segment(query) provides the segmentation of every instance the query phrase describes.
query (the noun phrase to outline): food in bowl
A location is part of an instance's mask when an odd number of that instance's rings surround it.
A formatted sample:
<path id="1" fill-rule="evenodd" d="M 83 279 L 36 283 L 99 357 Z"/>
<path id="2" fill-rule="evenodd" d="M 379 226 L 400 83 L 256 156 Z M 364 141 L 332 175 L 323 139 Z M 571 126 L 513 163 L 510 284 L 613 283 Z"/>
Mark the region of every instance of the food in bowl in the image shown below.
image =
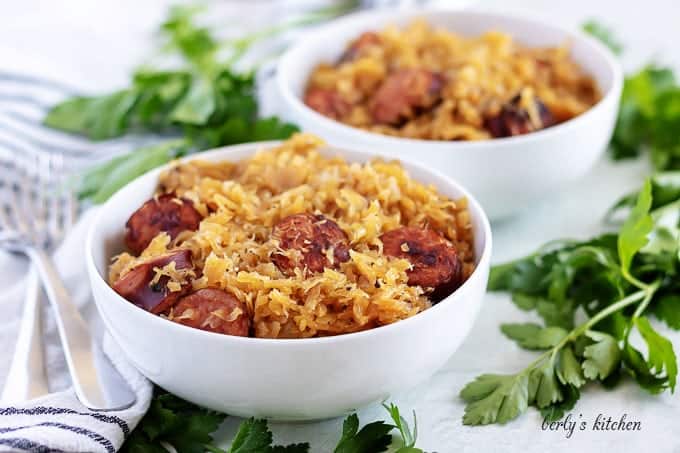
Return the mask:
<path id="1" fill-rule="evenodd" d="M 507 34 L 494 30 L 475 37 L 466 37 L 442 28 L 435 28 L 422 19 L 413 21 L 403 29 L 392 25 L 380 31 L 366 31 L 350 43 L 337 62 L 319 64 L 310 75 L 304 95 L 305 104 L 322 115 L 354 127 L 377 133 L 401 137 L 432 140 L 478 140 L 526 134 L 558 124 L 580 115 L 599 101 L 601 94 L 595 80 L 570 58 L 569 41 L 558 47 L 526 47 Z"/>
<path id="2" fill-rule="evenodd" d="M 222 334 L 268 338 L 301 338 L 349 333 L 389 324 L 416 315 L 455 291 L 472 273 L 475 266 L 474 237 L 466 198 L 454 200 L 440 194 L 434 187 L 412 180 L 399 162 L 377 159 L 361 164 L 323 156 L 318 152 L 324 143 L 313 135 L 299 134 L 275 148 L 263 150 L 240 162 L 207 162 L 196 160 L 177 164 L 160 174 L 156 195 L 134 212 L 126 223 L 125 242 L 129 250 L 114 257 L 109 269 L 109 282 L 113 289 L 133 304 L 177 323 Z"/>

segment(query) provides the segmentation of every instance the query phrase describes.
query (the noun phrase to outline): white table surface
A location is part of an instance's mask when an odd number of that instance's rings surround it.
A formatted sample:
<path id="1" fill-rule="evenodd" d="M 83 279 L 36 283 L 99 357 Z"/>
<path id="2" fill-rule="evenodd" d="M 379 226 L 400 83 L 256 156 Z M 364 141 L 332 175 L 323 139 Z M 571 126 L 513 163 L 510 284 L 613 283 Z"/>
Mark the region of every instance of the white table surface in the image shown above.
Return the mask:
<path id="1" fill-rule="evenodd" d="M 417 410 L 419 425 L 419 446 L 428 451 L 448 452 L 461 451 L 574 451 L 591 452 L 612 449 L 628 451 L 680 452 L 680 398 L 676 395 L 649 396 L 628 382 L 611 393 L 594 386 L 586 387 L 572 415 L 590 422 L 600 413 L 617 419 L 623 414 L 642 423 L 639 432 L 616 432 L 578 431 L 568 440 L 562 432 L 542 431 L 540 415 L 533 409 L 517 420 L 502 427 L 496 426 L 469 428 L 460 424 L 464 406 L 456 395 L 464 384 L 482 372 L 516 372 L 535 355 L 519 349 L 501 335 L 498 327 L 501 322 L 530 320 L 530 316 L 516 309 L 505 294 L 489 294 L 472 333 L 446 366 L 431 379 L 412 390 L 395 396 L 394 400 L 404 411 Z M 42 69 L 48 61 L 52 78 L 70 81 L 86 90 L 100 91 L 126 84 L 130 70 L 148 55 L 150 46 L 149 34 L 165 15 L 166 0 L 117 0 L 97 1 L 75 0 L 24 0 L 20 2 L 2 2 L 0 13 L 0 69 L 27 69 L 26 56 L 30 55 Z M 604 230 L 600 222 L 602 215 L 617 197 L 639 185 L 648 169 L 642 161 L 613 164 L 604 158 L 584 180 L 572 189 L 541 204 L 519 217 L 494 225 L 494 262 L 504 261 L 531 251 L 547 240 L 566 237 L 589 237 Z M 651 58 L 679 67 L 680 61 L 677 46 L 680 41 L 680 3 L 673 0 L 648 0 L 644 2 L 577 0 L 564 1 L 516 0 L 511 4 L 498 0 L 478 1 L 483 8 L 524 11 L 566 26 L 576 26 L 591 17 L 600 19 L 615 29 L 626 45 L 624 67 L 630 71 Z M 278 442 L 310 441 L 314 452 L 329 451 L 340 434 L 341 419 L 303 424 L 269 424 Z M 226 445 L 240 420 L 229 417 L 218 433 L 218 441 Z M 385 418 L 385 412 L 377 405 L 359 411 L 362 423 Z M 255 0 L 259 21 L 276 13 Z M 671 334 L 676 350 L 680 352 L 680 334 Z M 4 359 L 0 361 L 3 376 L 7 365 Z M 11 270 L 5 267 L 0 274 L 7 275 Z M 274 107 L 265 103 L 266 111 Z"/>

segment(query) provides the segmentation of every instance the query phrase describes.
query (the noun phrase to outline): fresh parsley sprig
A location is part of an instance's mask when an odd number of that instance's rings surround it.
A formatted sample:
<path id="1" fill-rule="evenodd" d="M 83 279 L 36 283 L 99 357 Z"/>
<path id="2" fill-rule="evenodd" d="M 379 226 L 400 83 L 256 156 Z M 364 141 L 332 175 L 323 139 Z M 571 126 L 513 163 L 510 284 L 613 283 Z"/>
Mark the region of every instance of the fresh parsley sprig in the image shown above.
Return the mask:
<path id="1" fill-rule="evenodd" d="M 653 166 L 657 171 L 680 170 L 680 140 L 677 131 L 680 126 L 680 88 L 672 69 L 655 65 L 648 65 L 638 72 L 625 78 L 619 113 L 611 145 L 612 157 L 616 160 L 640 156 L 644 151 L 648 152 Z"/>
<path id="2" fill-rule="evenodd" d="M 121 453 L 167 453 L 169 447 L 180 453 L 295 453 L 309 453 L 311 446 L 307 442 L 285 445 L 274 445 L 273 436 L 265 420 L 252 418 L 241 421 L 227 451 L 216 446 L 212 436 L 227 415 L 196 406 L 156 387 L 149 410 L 128 438 L 121 449 Z M 400 414 L 399 409 L 395 404 L 383 404 L 395 425 L 380 421 L 369 423 L 360 428 L 359 417 L 354 413 L 345 418 L 339 440 L 333 451 L 337 453 L 379 453 L 387 450 L 392 442 L 391 432 L 396 428 L 401 435 L 402 445 L 395 450 L 396 453 L 424 453 L 415 447 L 417 436 L 416 416 L 414 411 L 413 429 Z"/>
<path id="3" fill-rule="evenodd" d="M 676 132 L 680 127 L 680 87 L 672 68 L 651 64 L 625 78 L 616 125 L 610 145 L 611 157 L 616 160 L 636 157 L 648 153 L 655 171 L 680 170 L 680 137 Z M 622 52 L 623 46 L 611 30 L 597 21 L 591 20 L 582 25 L 583 30 L 600 40 L 617 54 Z"/>
<path id="4" fill-rule="evenodd" d="M 383 402 L 383 407 L 387 410 L 400 434 L 402 439 L 402 444 L 400 448 L 395 451 L 395 453 L 424 453 L 421 449 L 415 447 L 417 439 L 417 419 L 415 411 L 413 411 L 413 427 L 412 431 L 405 418 L 401 415 L 398 407 L 392 403 L 388 405 Z"/>
<path id="5" fill-rule="evenodd" d="M 132 133 L 154 133 L 174 137 L 156 145 L 142 148 L 91 169 L 81 177 L 77 189 L 79 196 L 100 204 L 129 181 L 149 170 L 182 155 L 219 146 L 246 142 L 287 138 L 297 130 L 296 126 L 280 121 L 277 117 L 259 118 L 254 71 L 237 71 L 234 67 L 239 60 L 255 43 L 294 27 L 311 24 L 346 13 L 357 6 L 357 0 L 345 0 L 332 7 L 321 8 L 278 25 L 237 38 L 220 42 L 207 27 L 199 25 L 197 18 L 205 10 L 195 6 L 178 6 L 171 8 L 168 17 L 160 26 L 161 52 L 166 56 L 174 56 L 182 64 L 171 70 L 153 68 L 149 64 L 141 66 L 134 74 L 129 87 L 101 96 L 80 96 L 68 99 L 54 106 L 43 120 L 45 125 L 94 140 L 105 140 Z"/>
<path id="6" fill-rule="evenodd" d="M 527 410 L 528 406 L 537 406 L 548 419 L 558 419 L 580 398 L 580 389 L 588 381 L 598 381 L 607 386 L 615 384 L 624 372 L 630 374 L 641 387 L 652 393 L 675 389 L 678 371 L 676 356 L 670 341 L 653 328 L 645 314 L 652 313 L 674 328 L 679 328 L 680 292 L 680 195 L 662 205 L 653 202 L 652 181 L 646 181 L 618 234 L 610 234 L 585 242 L 564 241 L 552 243 L 532 255 L 492 269 L 489 286 L 491 290 L 509 291 L 520 308 L 537 311 L 546 324 L 507 324 L 502 326 L 503 333 L 524 348 L 545 351 L 519 373 L 508 375 L 488 374 L 480 376 L 463 388 L 460 395 L 467 404 L 463 422 L 470 425 L 508 422 Z M 630 334 L 637 329 L 647 347 L 647 358 L 630 342 Z M 581 309 L 589 318 L 574 328 L 574 316 Z"/>
<path id="7" fill-rule="evenodd" d="M 225 419 L 226 415 L 198 407 L 162 390 L 156 388 L 149 409 L 139 424 L 127 439 L 121 449 L 121 453 L 167 453 L 166 445 L 171 445 L 180 453 L 204 453 L 206 444 L 213 443 L 212 434 Z"/>
<path id="8" fill-rule="evenodd" d="M 619 55 L 623 50 L 623 46 L 622 44 L 610 28 L 594 19 L 586 21 L 582 26 L 583 30 L 597 39 L 607 46 L 614 54 Z"/>
<path id="9" fill-rule="evenodd" d="M 339 442 L 333 453 L 338 453 L 381 452 L 386 451 L 392 440 L 392 436 L 388 433 L 393 430 L 394 426 L 381 421 L 372 422 L 359 429 L 359 419 L 356 414 L 352 414 L 345 419 L 343 423 L 342 434 Z"/>
<path id="10" fill-rule="evenodd" d="M 657 210 L 661 208 L 672 209 L 673 204 L 680 196 L 680 171 L 667 171 L 658 173 L 650 177 L 652 196 L 652 210 Z M 639 190 L 626 195 L 619 199 L 606 214 L 605 220 L 610 223 L 615 224 L 619 214 L 634 206 L 640 192 Z"/>
<path id="11" fill-rule="evenodd" d="M 251 418 L 241 422 L 229 449 L 225 451 L 212 445 L 205 446 L 207 450 L 213 453 L 309 453 L 309 443 L 290 444 L 286 446 L 277 445 L 273 445 L 273 436 L 265 420 Z"/>

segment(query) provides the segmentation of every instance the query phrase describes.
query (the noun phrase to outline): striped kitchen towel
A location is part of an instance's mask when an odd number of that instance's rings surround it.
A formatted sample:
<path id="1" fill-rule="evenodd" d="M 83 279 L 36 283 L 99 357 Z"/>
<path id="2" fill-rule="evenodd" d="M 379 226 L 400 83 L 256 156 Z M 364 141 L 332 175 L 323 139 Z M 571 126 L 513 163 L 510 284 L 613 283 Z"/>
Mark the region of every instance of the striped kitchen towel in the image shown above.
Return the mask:
<path id="1" fill-rule="evenodd" d="M 131 407 L 121 411 L 101 412 L 88 410 L 78 401 L 72 389 L 56 392 L 25 403 L 6 406 L 0 406 L 0 452 L 17 452 L 24 451 L 40 453 L 87 452 L 99 452 L 114 453 L 121 447 L 125 439 L 147 410 L 151 396 L 152 385 L 127 363 L 117 346 L 107 334 L 104 339 L 104 350 L 131 385 L 137 396 L 137 402 Z"/>
<path id="2" fill-rule="evenodd" d="M 0 70 L 0 153 L 33 156 L 46 153 L 61 154 L 73 170 L 80 170 L 152 142 L 157 138 L 153 136 L 128 136 L 102 142 L 93 142 L 86 139 L 42 126 L 42 121 L 51 107 L 62 100 L 80 93 L 65 83 L 47 78 L 9 70 Z"/>

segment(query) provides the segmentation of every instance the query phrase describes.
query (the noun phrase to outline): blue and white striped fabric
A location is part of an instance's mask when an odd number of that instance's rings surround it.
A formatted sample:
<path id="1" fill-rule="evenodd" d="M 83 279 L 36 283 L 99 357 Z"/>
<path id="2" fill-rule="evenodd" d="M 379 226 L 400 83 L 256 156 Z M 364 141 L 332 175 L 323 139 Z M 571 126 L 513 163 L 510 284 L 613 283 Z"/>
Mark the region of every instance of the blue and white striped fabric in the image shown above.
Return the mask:
<path id="1" fill-rule="evenodd" d="M 150 400 L 152 388 L 150 383 L 126 363 L 116 345 L 106 336 L 104 340 L 104 349 L 110 357 L 119 358 L 113 362 L 121 371 L 137 394 L 137 403 L 132 407 L 123 411 L 107 412 L 97 412 L 89 410 L 79 403 L 72 389 L 56 392 L 20 405 L 0 406 L 0 451 L 15 452 L 24 451 L 46 453 L 104 452 L 109 453 L 116 452 L 146 411 Z"/>
<path id="2" fill-rule="evenodd" d="M 42 126 L 42 122 L 50 107 L 65 98 L 78 94 L 77 90 L 61 82 L 15 72 L 0 70 L 0 152 L 19 154 L 59 153 L 63 155 L 73 169 L 80 169 L 98 162 L 107 160 L 116 155 L 130 151 L 151 141 L 154 137 L 127 137 L 100 142 L 93 142 L 89 140 Z"/>
<path id="3" fill-rule="evenodd" d="M 86 318 L 92 330 L 104 344 L 104 350 L 137 394 L 137 403 L 124 411 L 106 412 L 93 412 L 80 404 L 71 388 L 55 326 L 47 304 L 43 302 L 44 345 L 50 394 L 24 403 L 4 406 L 0 403 L 0 452 L 101 452 L 112 453 L 117 451 L 148 408 L 153 386 L 127 362 L 122 353 L 108 335 L 102 335 L 104 329 L 93 305 L 85 268 L 83 237 L 96 207 L 85 212 L 54 255 L 55 262 L 72 296 Z M 68 168 L 73 172 L 133 149 L 141 143 L 141 139 L 123 139 L 97 143 L 46 128 L 40 125 L 47 110 L 58 101 L 75 93 L 74 89 L 64 84 L 20 73 L 0 71 L 0 155 L 21 159 L 45 153 L 57 153 L 63 156 Z M 13 353 L 25 291 L 23 282 L 26 266 L 25 260 L 0 253 L 0 311 L 3 315 L 0 319 L 0 386 L 2 385 Z"/>

